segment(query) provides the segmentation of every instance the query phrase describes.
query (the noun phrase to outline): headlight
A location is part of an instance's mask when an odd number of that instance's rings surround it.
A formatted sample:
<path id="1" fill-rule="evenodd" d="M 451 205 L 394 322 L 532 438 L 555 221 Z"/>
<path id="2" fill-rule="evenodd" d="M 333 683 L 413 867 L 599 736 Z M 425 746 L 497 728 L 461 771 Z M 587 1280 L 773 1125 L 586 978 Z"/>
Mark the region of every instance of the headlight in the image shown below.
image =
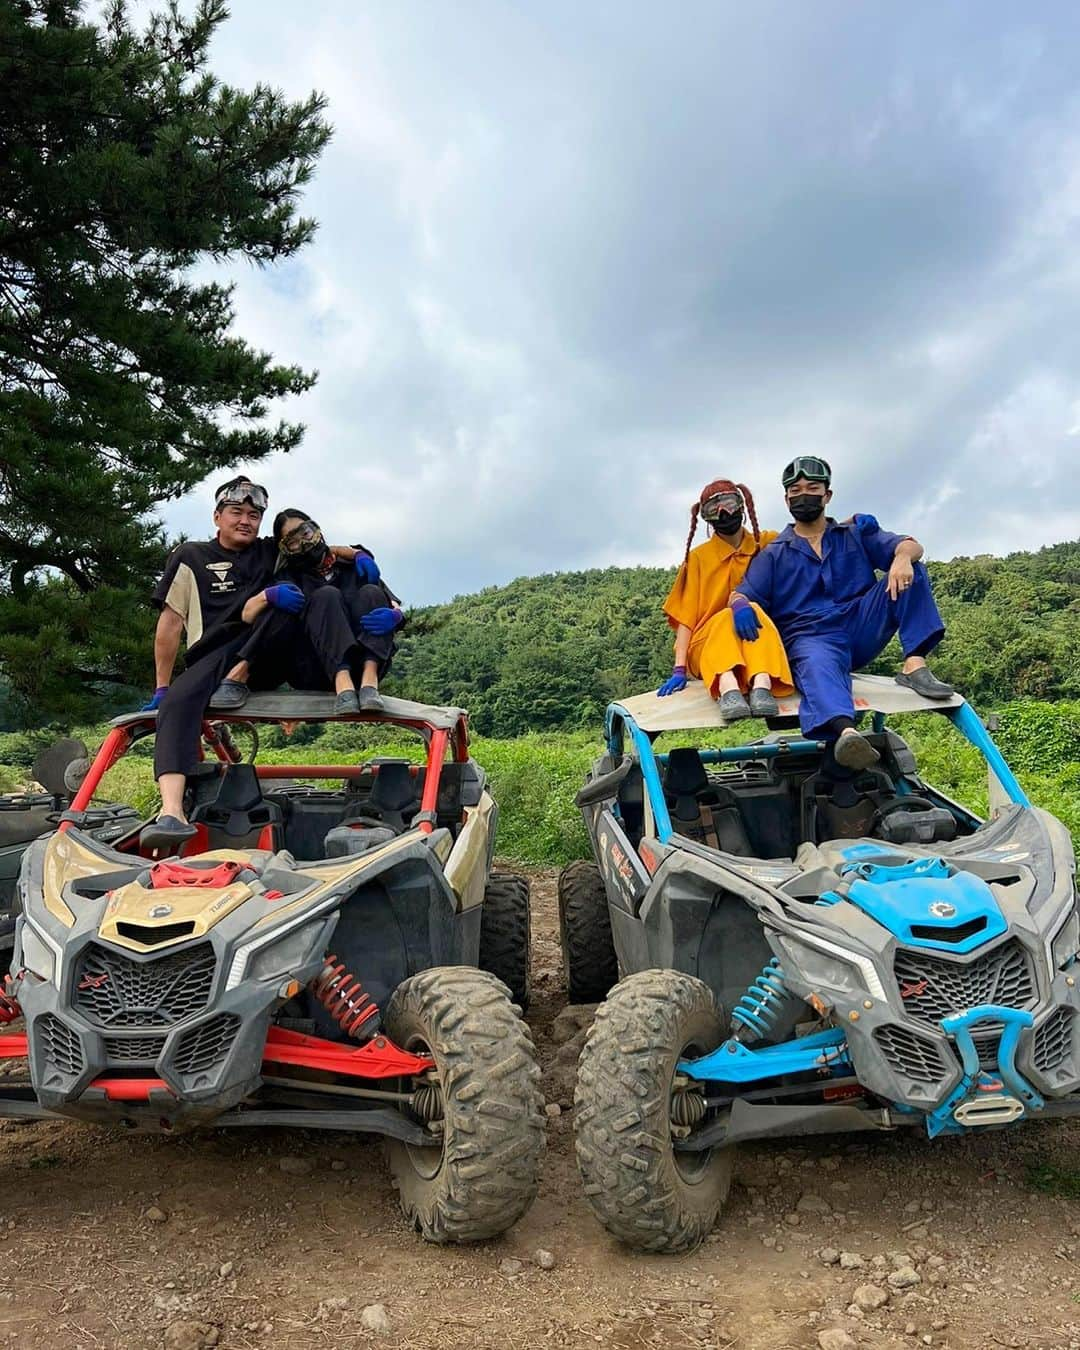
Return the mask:
<path id="1" fill-rule="evenodd" d="M 43 981 L 52 983 L 55 973 L 55 954 L 46 942 L 25 919 L 21 927 L 21 958 L 23 967 Z"/>
<path id="2" fill-rule="evenodd" d="M 821 990 L 841 993 L 853 998 L 865 996 L 867 992 L 866 984 L 855 964 L 828 951 L 824 951 L 787 936 L 781 936 L 779 940 L 787 959 L 784 963 L 785 970 L 797 975 L 800 980 Z"/>
<path id="3" fill-rule="evenodd" d="M 290 976 L 308 961 L 319 944 L 327 942 L 330 929 L 326 914 L 314 918 L 307 914 L 278 931 L 263 935 L 238 947 L 233 957 L 226 983 L 226 989 L 230 990 L 238 986 L 247 978 L 262 980 L 282 979 Z"/>
<path id="4" fill-rule="evenodd" d="M 1051 953 L 1054 970 L 1061 970 L 1072 963 L 1080 949 L 1080 916 L 1074 908 L 1051 942 Z M 1074 907 L 1076 902 L 1074 897 Z"/>
<path id="5" fill-rule="evenodd" d="M 247 978 L 259 980 L 281 980 L 291 975 L 308 960 L 312 947 L 325 924 L 325 920 L 318 920 L 284 936 L 277 942 L 270 945 L 253 957 L 247 970 Z"/>

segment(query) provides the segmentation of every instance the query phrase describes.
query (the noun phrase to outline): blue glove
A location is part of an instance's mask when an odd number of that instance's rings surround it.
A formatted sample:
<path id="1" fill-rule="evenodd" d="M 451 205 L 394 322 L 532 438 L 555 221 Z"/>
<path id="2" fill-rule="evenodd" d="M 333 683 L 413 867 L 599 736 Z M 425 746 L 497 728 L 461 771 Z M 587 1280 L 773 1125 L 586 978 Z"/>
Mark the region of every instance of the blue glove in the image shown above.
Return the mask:
<path id="1" fill-rule="evenodd" d="M 358 552 L 354 560 L 355 569 L 360 579 L 366 584 L 374 584 L 380 580 L 381 572 L 374 558 Z"/>
<path id="2" fill-rule="evenodd" d="M 282 583 L 268 588 L 264 592 L 268 604 L 273 608 L 294 614 L 300 613 L 305 606 L 305 598 L 302 590 L 293 583 Z"/>
<path id="3" fill-rule="evenodd" d="M 400 610 L 385 606 L 376 608 L 361 617 L 360 622 L 361 629 L 368 634 L 377 635 L 385 635 L 394 631 L 404 620 L 404 616 Z"/>
<path id="4" fill-rule="evenodd" d="M 687 685 L 686 666 L 675 666 L 672 674 L 657 690 L 658 697 L 665 697 L 685 689 Z"/>
<path id="5" fill-rule="evenodd" d="M 149 701 L 140 708 L 140 711 L 153 711 L 158 708 L 168 690 L 168 686 L 158 686 Z"/>
<path id="6" fill-rule="evenodd" d="M 731 601 L 734 628 L 737 635 L 741 640 L 752 642 L 758 638 L 760 631 L 760 624 L 756 614 L 749 601 L 741 597 L 737 597 Z"/>
<path id="7" fill-rule="evenodd" d="M 871 514 L 855 514 L 852 519 L 855 530 L 860 536 L 878 531 L 880 527 L 879 523 L 875 516 Z"/>

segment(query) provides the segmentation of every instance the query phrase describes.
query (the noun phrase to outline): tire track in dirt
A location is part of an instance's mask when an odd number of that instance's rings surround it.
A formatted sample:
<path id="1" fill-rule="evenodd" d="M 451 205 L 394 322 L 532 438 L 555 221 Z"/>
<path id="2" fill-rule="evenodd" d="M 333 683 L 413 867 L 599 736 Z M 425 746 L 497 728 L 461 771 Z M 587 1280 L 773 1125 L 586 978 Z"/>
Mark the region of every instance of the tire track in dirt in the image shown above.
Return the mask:
<path id="1" fill-rule="evenodd" d="M 716 1230 L 695 1254 L 673 1258 L 637 1256 L 620 1248 L 597 1226 L 581 1197 L 572 1144 L 571 1094 L 579 1017 L 565 1014 L 553 871 L 533 872 L 535 997 L 530 1013 L 552 1108 L 540 1195 L 526 1217 L 505 1237 L 476 1248 L 430 1248 L 406 1230 L 378 1142 L 310 1131 L 213 1132 L 178 1139 L 125 1135 L 66 1122 L 0 1123 L 0 1345 L 190 1350 L 376 1346 L 490 1350 L 607 1345 L 622 1350 L 818 1350 L 820 1333 L 842 1328 L 858 1347 L 1080 1350 L 1080 1211 L 1068 1200 L 1031 1191 L 1024 1180 L 1032 1160 L 1076 1166 L 1078 1127 L 1060 1121 L 1005 1134 L 935 1142 L 902 1135 L 843 1137 L 743 1149 L 730 1200 Z M 889 1301 L 878 1310 L 849 1313 L 855 1289 L 865 1284 L 886 1289 Z M 362 1309 L 383 1303 L 391 1329 L 381 1335 L 362 1326 Z M 888 1275 L 910 1266 L 919 1280 L 905 1289 L 891 1288 Z M 822 1247 L 846 1253 L 845 1266 L 822 1264 Z M 555 1254 L 555 1269 L 542 1270 L 533 1259 L 539 1248 Z"/>

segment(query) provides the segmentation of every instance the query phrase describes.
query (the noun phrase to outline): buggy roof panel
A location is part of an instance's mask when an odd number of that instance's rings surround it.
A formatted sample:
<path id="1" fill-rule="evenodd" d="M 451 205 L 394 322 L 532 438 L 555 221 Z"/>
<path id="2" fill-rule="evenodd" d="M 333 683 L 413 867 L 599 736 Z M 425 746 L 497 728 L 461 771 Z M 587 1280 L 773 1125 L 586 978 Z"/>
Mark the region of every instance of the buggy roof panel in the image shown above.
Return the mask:
<path id="1" fill-rule="evenodd" d="M 342 714 L 335 712 L 335 694 L 331 692 L 311 691 L 276 691 L 253 693 L 240 709 L 215 711 L 212 707 L 206 715 L 209 720 L 236 722 L 322 721 L 331 722 L 358 722 L 366 724 L 420 724 L 435 730 L 453 731 L 467 714 L 460 708 L 435 706 L 383 696 L 381 710 L 377 712 Z M 110 726 L 125 727 L 156 720 L 156 712 L 137 712 L 114 717 Z"/>
<path id="2" fill-rule="evenodd" d="M 712 699 L 702 681 L 691 679 L 684 691 L 662 698 L 653 691 L 624 699 L 613 705 L 613 709 L 629 715 L 643 731 L 659 733 L 702 728 L 723 728 L 729 724 L 720 714 L 718 701 Z M 897 684 L 890 676 L 858 675 L 853 678 L 853 690 L 856 712 L 869 711 L 890 714 L 921 712 L 936 712 L 961 707 L 965 701 L 958 693 L 946 700 L 929 700 Z M 780 716 L 797 716 L 800 699 L 797 693 L 791 697 L 779 700 Z"/>

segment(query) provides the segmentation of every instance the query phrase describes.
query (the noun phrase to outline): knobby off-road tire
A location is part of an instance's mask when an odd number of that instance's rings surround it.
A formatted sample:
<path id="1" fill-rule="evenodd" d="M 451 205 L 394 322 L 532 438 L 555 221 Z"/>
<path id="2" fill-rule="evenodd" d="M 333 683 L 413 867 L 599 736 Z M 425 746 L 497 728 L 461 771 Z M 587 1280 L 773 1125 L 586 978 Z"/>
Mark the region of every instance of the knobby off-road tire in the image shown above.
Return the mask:
<path id="1" fill-rule="evenodd" d="M 540 1074 L 529 1029 L 515 1011 L 507 988 L 490 973 L 466 967 L 433 968 L 403 981 L 391 996 L 384 1019 L 387 1032 L 398 1046 L 434 1055 L 442 1093 L 444 1129 L 442 1150 L 413 1148 L 398 1140 L 388 1140 L 388 1157 L 406 1219 L 426 1240 L 440 1244 L 481 1241 L 505 1231 L 525 1213 L 536 1194 L 545 1136 Z"/>
<path id="2" fill-rule="evenodd" d="M 480 968 L 493 974 L 509 988 L 514 1000 L 523 1011 L 527 1010 L 531 989 L 531 957 L 530 934 L 531 909 L 529 880 L 515 873 L 491 871 L 486 889 L 482 914 L 478 963 Z"/>
<path id="3" fill-rule="evenodd" d="M 620 983 L 598 1010 L 580 1059 L 575 1097 L 576 1153 L 587 1199 L 600 1222 L 617 1238 L 640 1251 L 676 1253 L 694 1249 L 713 1228 L 729 1190 L 734 1159 L 732 1147 L 701 1154 L 674 1152 L 671 1128 L 671 1099 L 677 1064 L 684 1054 L 699 1055 L 715 1048 L 724 1037 L 722 1015 L 708 986 L 691 976 L 670 970 L 636 973 Z"/>
<path id="4" fill-rule="evenodd" d="M 605 886 L 599 869 L 593 861 L 577 860 L 563 868 L 558 878 L 558 902 L 564 971 L 568 987 L 568 1001 L 572 1004 L 588 1004 L 601 1002 L 618 980 L 618 966 L 613 940 Z"/>

